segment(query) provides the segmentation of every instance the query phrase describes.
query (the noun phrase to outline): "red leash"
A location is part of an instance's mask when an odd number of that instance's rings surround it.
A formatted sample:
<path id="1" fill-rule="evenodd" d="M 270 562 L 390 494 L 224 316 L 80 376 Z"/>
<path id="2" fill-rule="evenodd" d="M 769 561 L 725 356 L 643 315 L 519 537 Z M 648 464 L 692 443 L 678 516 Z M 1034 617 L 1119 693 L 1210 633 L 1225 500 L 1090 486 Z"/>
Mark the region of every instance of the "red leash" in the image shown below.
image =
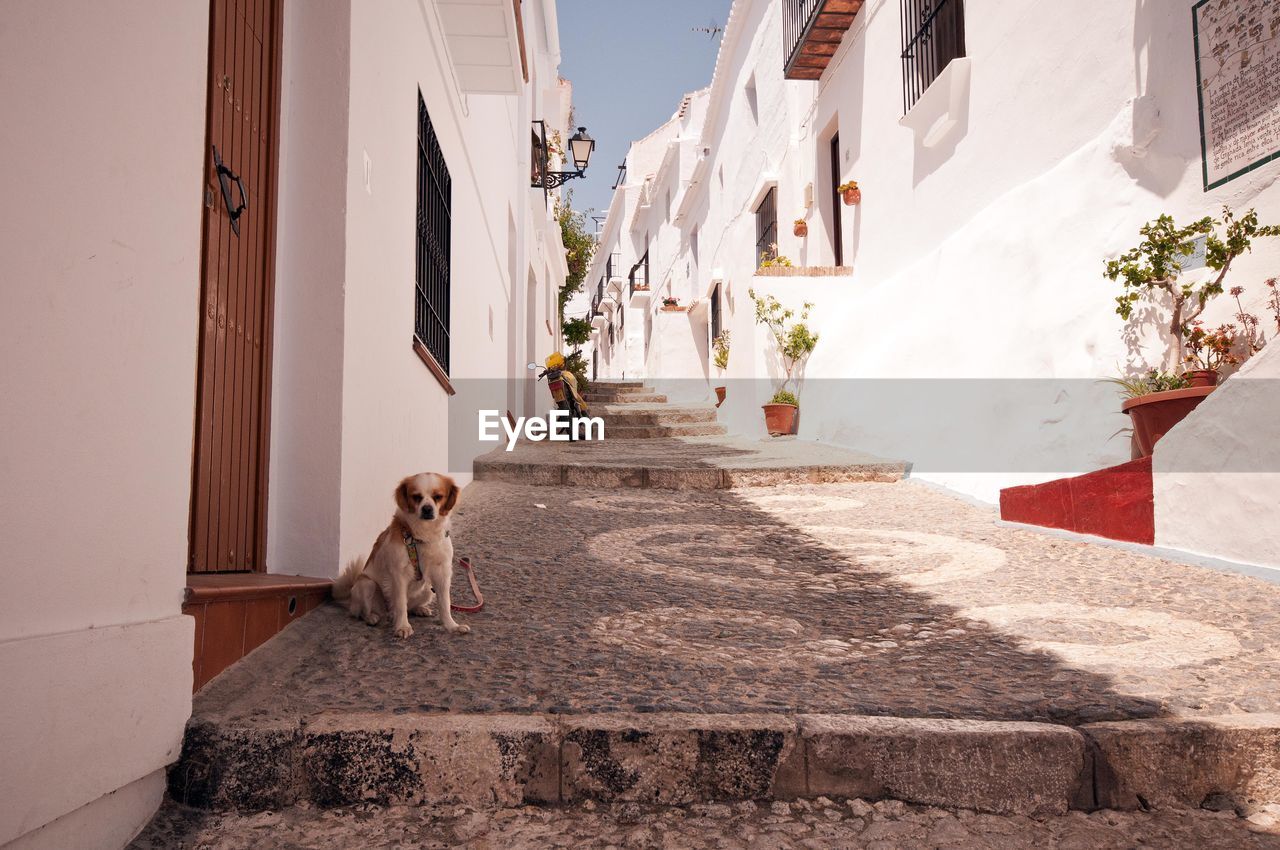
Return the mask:
<path id="1" fill-rule="evenodd" d="M 466 557 L 459 557 L 459 564 L 466 572 L 472 592 L 478 604 L 470 606 L 451 604 L 451 610 L 463 613 L 474 613 L 482 611 L 485 603 L 476 579 L 470 559 Z"/>

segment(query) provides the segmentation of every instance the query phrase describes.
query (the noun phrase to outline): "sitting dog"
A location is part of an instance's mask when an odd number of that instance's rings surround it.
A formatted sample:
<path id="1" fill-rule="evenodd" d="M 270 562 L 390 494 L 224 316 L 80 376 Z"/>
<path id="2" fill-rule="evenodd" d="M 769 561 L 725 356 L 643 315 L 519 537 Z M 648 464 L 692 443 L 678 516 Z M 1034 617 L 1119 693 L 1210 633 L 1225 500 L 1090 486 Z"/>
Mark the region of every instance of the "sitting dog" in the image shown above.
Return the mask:
<path id="1" fill-rule="evenodd" d="M 370 625 L 377 625 L 390 612 L 394 636 L 403 639 L 413 634 L 408 615 L 430 616 L 429 607 L 434 595 L 440 624 L 451 633 L 460 634 L 470 632 L 469 626 L 455 622 L 451 615 L 450 595 L 453 555 L 449 515 L 458 500 L 459 488 L 450 477 L 436 473 L 424 473 L 404 478 L 395 491 L 396 512 L 391 523 L 378 537 L 367 560 L 358 558 L 349 563 L 332 588 L 335 600 L 346 600 L 352 616 L 361 618 Z"/>

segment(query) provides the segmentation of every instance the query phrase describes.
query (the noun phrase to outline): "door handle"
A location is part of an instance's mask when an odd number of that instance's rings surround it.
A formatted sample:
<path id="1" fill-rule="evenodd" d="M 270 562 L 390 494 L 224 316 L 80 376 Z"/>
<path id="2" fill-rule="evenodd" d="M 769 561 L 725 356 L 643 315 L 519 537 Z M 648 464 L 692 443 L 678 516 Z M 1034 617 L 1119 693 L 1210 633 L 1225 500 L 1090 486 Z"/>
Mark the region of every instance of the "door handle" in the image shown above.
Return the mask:
<path id="1" fill-rule="evenodd" d="M 240 233 L 239 228 L 239 218 L 247 208 L 247 194 L 241 177 L 224 164 L 215 145 L 213 149 L 214 162 L 219 181 L 224 202 L 228 212 L 233 233 L 238 237 Z M 231 181 L 234 181 L 238 189 L 240 198 L 239 203 L 233 209 L 231 190 Z"/>

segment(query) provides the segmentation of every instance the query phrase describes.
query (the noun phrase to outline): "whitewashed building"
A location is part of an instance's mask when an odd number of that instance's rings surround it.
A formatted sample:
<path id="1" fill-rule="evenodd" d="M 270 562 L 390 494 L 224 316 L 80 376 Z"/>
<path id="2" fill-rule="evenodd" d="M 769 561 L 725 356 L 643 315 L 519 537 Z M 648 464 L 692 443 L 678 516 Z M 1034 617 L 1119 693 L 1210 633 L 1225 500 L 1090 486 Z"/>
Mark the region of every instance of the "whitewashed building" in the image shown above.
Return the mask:
<path id="1" fill-rule="evenodd" d="M 0 29 L 0 94 L 11 119 L 0 130 L 0 156 L 23 174 L 6 188 L 0 233 L 6 269 L 0 292 L 3 495 L 0 621 L 0 845 L 55 848 L 122 847 L 155 810 L 164 786 L 164 766 L 176 758 L 194 686 L 211 675 L 199 650 L 233 660 L 301 612 L 226 601 L 218 616 L 236 616 L 234 644 L 218 645 L 212 619 L 182 615 L 189 572 L 334 576 L 342 560 L 366 550 L 389 516 L 393 485 L 407 472 L 450 469 L 449 411 L 454 387 L 471 380 L 507 381 L 507 409 L 527 413 L 524 363 L 559 339 L 555 294 L 565 277 L 564 251 L 547 193 L 530 185 L 539 162 L 541 121 L 551 133 L 568 122 L 570 89 L 560 79 L 555 0 L 423 0 L 416 2 L 229 0 L 69 3 L 14 0 Z"/>
<path id="2" fill-rule="evenodd" d="M 765 436 L 761 407 L 779 383 L 778 363 L 746 293 L 753 288 L 793 306 L 813 302 L 812 328 L 821 338 L 800 380 L 799 435 L 916 461 L 916 474 L 992 502 L 1002 487 L 1106 467 L 1131 457 L 1118 397 L 1099 379 L 1166 363 L 1161 311 L 1129 331 L 1114 311 L 1119 286 L 1102 277 L 1103 261 L 1139 243 L 1139 226 L 1165 212 L 1180 222 L 1255 207 L 1264 223 L 1279 223 L 1280 108 L 1241 117 L 1202 148 L 1194 11 L 1214 28 L 1199 35 L 1204 56 L 1221 54 L 1255 87 L 1279 72 L 1274 5 L 1255 0 L 1126 4 L 977 0 L 734 0 L 696 140 L 660 129 L 669 150 L 690 154 L 668 204 L 665 187 L 648 209 L 626 199 L 663 180 L 665 163 L 635 157 L 604 230 L 611 233 L 659 232 L 664 218 L 677 234 L 649 246 L 655 293 L 634 325 L 653 329 L 602 360 L 612 375 L 681 382 L 685 395 L 709 398 L 714 385 L 729 385 L 719 417 L 737 432 Z M 1280 536 L 1256 531 L 1277 526 L 1280 483 L 1275 411 L 1240 399 L 1243 378 L 1280 378 L 1280 344 L 1265 348 L 1161 445 L 1155 459 L 1156 543 L 1250 563 L 1280 566 Z M 1235 262 L 1227 282 L 1244 287 L 1243 306 L 1269 322 L 1264 281 L 1280 272 L 1280 240 L 1269 240 Z M 722 376 L 708 363 L 713 324 L 732 332 L 729 368 Z M 983 445 L 1001 457 L 995 466 L 947 455 L 954 444 Z M 1238 18 L 1262 40 L 1242 53 L 1221 22 Z M 758 273 L 759 256 L 774 244 L 794 268 Z M 1205 323 L 1232 321 L 1238 308 L 1226 295 L 1211 304 Z M 692 309 L 688 315 L 660 313 L 663 286 Z M 835 188 L 850 179 L 860 184 L 862 203 L 844 207 Z M 1212 471 L 1245 452 L 1254 475 Z M 998 381 L 1012 394 L 992 404 L 985 396 Z M 975 379 L 990 382 L 980 393 L 962 389 Z M 807 236 L 793 234 L 796 219 L 805 220 Z M 1045 467 L 1045 458 L 1065 457 L 1062 467 Z"/>

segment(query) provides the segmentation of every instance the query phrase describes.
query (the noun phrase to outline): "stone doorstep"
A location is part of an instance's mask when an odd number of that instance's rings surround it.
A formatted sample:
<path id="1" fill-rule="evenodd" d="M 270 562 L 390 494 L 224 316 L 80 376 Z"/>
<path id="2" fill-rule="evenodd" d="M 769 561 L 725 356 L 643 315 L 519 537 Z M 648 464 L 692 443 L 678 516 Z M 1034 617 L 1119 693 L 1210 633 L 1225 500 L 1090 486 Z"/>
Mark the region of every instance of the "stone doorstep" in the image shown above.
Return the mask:
<path id="1" fill-rule="evenodd" d="M 1207 802 L 1242 809 L 1280 801 L 1280 715 L 1124 721 L 1069 727 L 1054 724 L 828 715 L 597 714 L 592 716 L 334 714 L 302 722 L 253 723 L 225 729 L 204 720 L 189 723 L 180 760 L 169 769 L 169 794 L 179 803 L 216 810 L 265 811 L 305 801 L 327 807 L 373 802 L 382 805 L 449 803 L 495 807 L 625 801 L 681 805 L 707 801 L 838 796 L 879 799 L 1003 814 L 1061 814 L 1070 809 L 1196 808 Z"/>
<path id="2" fill-rule="evenodd" d="M 541 486 L 568 485 L 582 487 L 693 490 L 730 489 L 796 483 L 849 483 L 866 482 L 893 483 L 902 480 L 906 470 L 903 464 L 877 463 L 847 466 L 707 467 L 672 467 L 600 464 L 564 464 L 527 462 L 483 461 L 477 460 L 474 465 L 475 480 L 494 481 Z"/>

